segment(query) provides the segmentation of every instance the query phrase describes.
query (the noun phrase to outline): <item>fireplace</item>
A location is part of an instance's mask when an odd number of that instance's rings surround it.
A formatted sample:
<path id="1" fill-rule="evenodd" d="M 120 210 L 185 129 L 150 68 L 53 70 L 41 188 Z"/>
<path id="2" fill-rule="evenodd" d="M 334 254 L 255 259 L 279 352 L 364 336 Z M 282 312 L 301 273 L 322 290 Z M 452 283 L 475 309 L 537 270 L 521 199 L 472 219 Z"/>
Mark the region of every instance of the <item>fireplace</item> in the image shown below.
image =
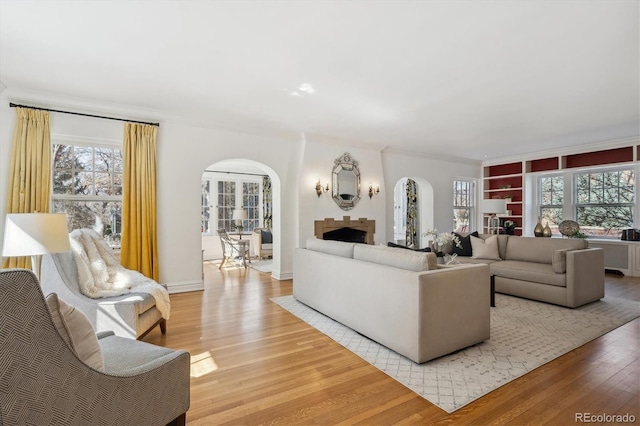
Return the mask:
<path id="1" fill-rule="evenodd" d="M 338 220 L 331 218 L 326 218 L 323 220 L 316 220 L 314 223 L 314 234 L 318 239 L 334 240 L 352 242 L 359 242 L 369 244 L 374 244 L 375 224 L 375 220 L 369 220 L 365 218 L 353 219 L 348 216 L 344 216 L 342 220 Z"/>

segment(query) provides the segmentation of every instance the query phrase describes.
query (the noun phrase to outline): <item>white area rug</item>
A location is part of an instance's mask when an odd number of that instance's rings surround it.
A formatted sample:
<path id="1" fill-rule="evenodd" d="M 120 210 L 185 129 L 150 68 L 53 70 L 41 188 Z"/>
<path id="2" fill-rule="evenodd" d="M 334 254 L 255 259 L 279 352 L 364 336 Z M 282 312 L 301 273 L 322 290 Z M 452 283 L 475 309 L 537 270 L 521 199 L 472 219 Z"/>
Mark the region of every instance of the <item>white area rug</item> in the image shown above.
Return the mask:
<path id="1" fill-rule="evenodd" d="M 271 300 L 317 329 L 407 387 L 447 412 L 451 413 L 499 387 L 568 352 L 640 316 L 640 303 L 609 297 L 602 300 L 576 309 L 572 309 L 496 294 L 496 308 L 491 308 L 491 337 L 489 341 L 419 365 L 299 302 L 291 296 L 279 297 Z"/>
<path id="2" fill-rule="evenodd" d="M 252 268 L 265 273 L 271 273 L 272 271 L 272 265 L 273 261 L 270 259 L 266 259 L 268 260 L 260 260 L 252 261 L 250 265 L 248 265 Z"/>

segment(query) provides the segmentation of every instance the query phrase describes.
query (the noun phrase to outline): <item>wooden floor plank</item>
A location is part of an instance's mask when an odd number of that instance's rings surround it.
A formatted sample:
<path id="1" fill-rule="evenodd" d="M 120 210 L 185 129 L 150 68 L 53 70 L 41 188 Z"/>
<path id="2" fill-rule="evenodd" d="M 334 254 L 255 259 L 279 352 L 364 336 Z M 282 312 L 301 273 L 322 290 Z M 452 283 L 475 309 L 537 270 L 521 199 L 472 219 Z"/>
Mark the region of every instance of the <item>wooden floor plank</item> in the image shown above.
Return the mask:
<path id="1" fill-rule="evenodd" d="M 501 387 L 451 414 L 446 413 L 272 302 L 269 298 L 292 294 L 292 280 L 274 281 L 269 275 L 251 269 L 219 270 L 205 263 L 205 291 L 171 295 L 172 313 L 165 336 L 155 329 L 145 337 L 145 341 L 167 347 L 186 349 L 192 354 L 193 373 L 199 376 L 191 378 L 191 407 L 187 415 L 187 422 L 194 425 L 229 424 L 341 424 L 443 424 L 468 425 L 503 424 L 573 424 L 577 413 L 631 414 L 639 421 L 640 381 L 640 319 L 635 320 Z M 606 295 L 640 301 L 640 279 L 606 274 Z"/>

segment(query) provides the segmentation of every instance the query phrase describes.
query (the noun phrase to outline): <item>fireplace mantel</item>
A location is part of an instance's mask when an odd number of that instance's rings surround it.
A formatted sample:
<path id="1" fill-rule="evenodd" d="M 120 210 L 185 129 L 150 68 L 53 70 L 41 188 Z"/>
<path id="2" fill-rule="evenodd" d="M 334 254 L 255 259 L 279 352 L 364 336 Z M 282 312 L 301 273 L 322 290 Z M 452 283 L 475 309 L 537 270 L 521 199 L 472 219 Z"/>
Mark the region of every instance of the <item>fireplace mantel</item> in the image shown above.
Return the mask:
<path id="1" fill-rule="evenodd" d="M 314 223 L 314 234 L 317 238 L 322 239 L 324 234 L 328 232 L 344 228 L 350 228 L 360 230 L 366 232 L 366 243 L 372 245 L 374 244 L 375 224 L 375 220 L 370 220 L 365 218 L 351 219 L 350 216 L 343 216 L 343 220 L 337 220 L 333 218 L 326 218 L 323 220 L 316 220 Z"/>

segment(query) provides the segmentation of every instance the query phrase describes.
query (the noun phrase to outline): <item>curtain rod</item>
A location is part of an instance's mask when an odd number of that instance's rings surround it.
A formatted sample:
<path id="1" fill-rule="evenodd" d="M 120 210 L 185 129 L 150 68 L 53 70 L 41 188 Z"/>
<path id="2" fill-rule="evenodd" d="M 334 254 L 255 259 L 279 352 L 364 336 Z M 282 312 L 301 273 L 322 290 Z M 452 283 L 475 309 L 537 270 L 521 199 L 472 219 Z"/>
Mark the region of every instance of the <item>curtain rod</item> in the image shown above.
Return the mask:
<path id="1" fill-rule="evenodd" d="M 30 106 L 10 103 L 10 107 L 18 107 L 46 111 L 74 115 L 112 120 L 120 121 L 136 123 L 141 124 L 145 124 L 154 126 L 158 127 L 161 125 L 158 123 L 146 122 L 119 118 L 95 115 L 83 113 L 73 112 L 46 108 Z"/>
<path id="2" fill-rule="evenodd" d="M 205 172 L 218 173 L 225 174 L 229 174 L 248 175 L 255 176 L 268 177 L 268 175 L 251 173 L 245 173 L 239 172 L 227 171 L 211 170 L 205 169 Z"/>

